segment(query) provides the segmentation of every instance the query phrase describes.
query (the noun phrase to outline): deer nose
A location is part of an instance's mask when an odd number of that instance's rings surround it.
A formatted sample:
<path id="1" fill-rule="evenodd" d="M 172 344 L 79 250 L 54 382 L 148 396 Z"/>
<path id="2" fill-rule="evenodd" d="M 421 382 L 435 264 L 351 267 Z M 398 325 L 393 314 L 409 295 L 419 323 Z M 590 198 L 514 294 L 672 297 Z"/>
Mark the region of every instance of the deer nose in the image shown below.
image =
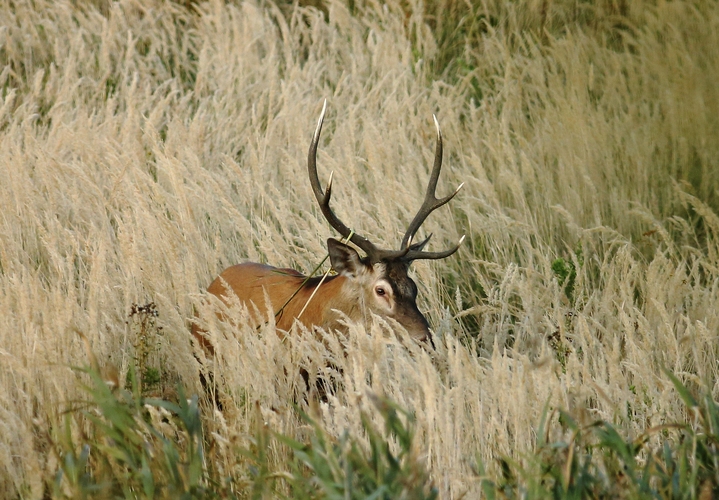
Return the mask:
<path id="1" fill-rule="evenodd" d="M 434 344 L 432 335 L 428 328 L 419 335 L 415 337 L 415 340 L 425 349 L 429 348 L 433 350 L 436 348 Z"/>

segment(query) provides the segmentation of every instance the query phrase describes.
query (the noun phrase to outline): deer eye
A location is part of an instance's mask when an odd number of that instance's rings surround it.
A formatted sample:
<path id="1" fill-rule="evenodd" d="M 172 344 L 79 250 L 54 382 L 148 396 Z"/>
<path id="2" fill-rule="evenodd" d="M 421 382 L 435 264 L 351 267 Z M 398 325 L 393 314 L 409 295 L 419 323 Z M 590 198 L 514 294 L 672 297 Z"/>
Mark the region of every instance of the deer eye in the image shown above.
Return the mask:
<path id="1" fill-rule="evenodd" d="M 375 291 L 378 296 L 383 296 L 387 293 L 386 292 L 385 288 L 381 286 L 377 286 L 375 289 Z"/>

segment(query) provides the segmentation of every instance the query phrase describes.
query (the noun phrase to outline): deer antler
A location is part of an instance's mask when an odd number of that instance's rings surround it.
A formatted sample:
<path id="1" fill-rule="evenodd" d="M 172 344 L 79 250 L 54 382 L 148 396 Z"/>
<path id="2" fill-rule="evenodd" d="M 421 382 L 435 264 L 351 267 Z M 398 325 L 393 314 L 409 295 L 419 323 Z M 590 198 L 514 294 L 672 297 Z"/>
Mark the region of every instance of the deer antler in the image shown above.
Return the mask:
<path id="1" fill-rule="evenodd" d="M 434 122 L 437 133 L 437 140 L 434 163 L 424 200 L 419 210 L 410 224 L 404 236 L 401 244 L 402 248 L 409 246 L 410 249 L 404 257 L 407 261 L 422 259 L 440 259 L 445 258 L 453 254 L 457 250 L 464 240 L 464 235 L 455 246 L 447 250 L 440 252 L 423 252 L 422 249 L 433 235 L 431 234 L 423 241 L 411 246 L 411 242 L 418 230 L 426 219 L 433 211 L 449 202 L 460 191 L 465 183 L 461 183 L 454 192 L 444 198 L 438 199 L 436 196 L 436 187 L 441 169 L 443 152 L 443 145 L 441 132 L 437 117 L 433 115 Z"/>
<path id="2" fill-rule="evenodd" d="M 463 182 L 451 195 L 438 200 L 435 195 L 436 186 L 442 163 L 442 137 L 437 119 L 433 115 L 438 137 L 434 165 L 423 204 L 409 226 L 403 238 L 400 250 L 391 250 L 379 249 L 369 240 L 353 231 L 339 219 L 329 206 L 331 195 L 333 172 L 329 177 L 327 188 L 323 191 L 318 175 L 316 161 L 316 154 L 326 109 L 327 102 L 325 99 L 319 120 L 312 139 L 308 154 L 308 171 L 310 183 L 322 213 L 329 224 L 343 236 L 365 252 L 372 263 L 383 261 L 401 260 L 410 261 L 420 259 L 440 259 L 450 256 L 457 250 L 464 240 L 464 235 L 460 240 L 457 245 L 443 252 L 427 252 L 421 251 L 432 236 L 431 234 L 422 242 L 411 244 L 416 232 L 430 213 L 450 201 L 459 191 L 463 187 Z"/>
<path id="3" fill-rule="evenodd" d="M 349 238 L 350 241 L 364 251 L 369 257 L 372 262 L 378 262 L 384 259 L 394 259 L 402 257 L 410 251 L 409 245 L 402 251 L 392 251 L 382 250 L 378 248 L 368 239 L 353 231 L 339 219 L 329 206 L 331 197 L 332 177 L 331 172 L 326 190 L 322 190 L 318 175 L 316 161 L 316 154 L 326 109 L 327 102 L 325 99 L 319 120 L 313 136 L 308 155 L 308 172 L 311 185 L 320 208 L 327 222 L 345 238 Z"/>

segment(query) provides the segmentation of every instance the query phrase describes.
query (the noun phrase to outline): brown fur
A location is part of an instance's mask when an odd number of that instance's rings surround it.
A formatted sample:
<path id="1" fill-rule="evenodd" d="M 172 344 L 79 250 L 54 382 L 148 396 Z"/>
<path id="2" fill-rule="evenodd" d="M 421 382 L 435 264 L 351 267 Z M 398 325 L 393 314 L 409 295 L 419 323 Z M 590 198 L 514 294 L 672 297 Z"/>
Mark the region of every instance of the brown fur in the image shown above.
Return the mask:
<path id="1" fill-rule="evenodd" d="M 348 279 L 344 276 L 328 276 L 309 302 L 310 297 L 317 286 L 319 278 L 312 278 L 304 287 L 302 284 L 306 277 L 294 269 L 280 268 L 251 262 L 233 266 L 227 269 L 210 284 L 208 292 L 221 298 L 226 304 L 230 303 L 227 284 L 243 305 L 247 306 L 256 326 L 267 320 L 266 301 L 268 296 L 272 309 L 272 313 L 277 315 L 275 319 L 278 332 L 281 335 L 289 330 L 306 304 L 308 305 L 299 321 L 308 328 L 315 326 L 330 329 L 337 327 L 338 314 L 332 312 L 333 307 L 342 311 L 352 319 L 358 319 L 354 313 L 359 311 L 358 307 L 347 304 L 343 299 L 347 294 L 344 288 Z M 202 347 L 212 353 L 212 347 L 200 328 L 193 324 L 192 333 Z M 282 307 L 295 292 L 297 293 L 280 313 Z"/>
<path id="2" fill-rule="evenodd" d="M 247 307 L 255 326 L 259 326 L 268 319 L 267 300 L 275 317 L 278 335 L 283 335 L 290 330 L 296 320 L 309 329 L 320 327 L 328 331 L 342 328 L 340 320 L 346 317 L 351 321 L 367 320 L 372 312 L 386 319 L 394 320 L 415 339 L 423 342 L 432 341 L 427 321 L 416 306 L 417 287 L 407 274 L 408 262 L 392 262 L 371 264 L 367 258 L 361 258 L 353 248 L 330 238 L 328 245 L 332 266 L 338 271 L 339 275 L 329 277 L 320 284 L 321 278 L 311 278 L 305 283 L 306 277 L 295 270 L 254 263 L 238 264 L 227 269 L 208 287 L 208 292 L 219 297 L 229 306 L 233 293 L 242 305 Z M 202 347 L 211 354 L 215 351 L 198 325 L 192 325 L 192 334 Z M 382 296 L 377 295 L 377 288 L 383 288 Z"/>

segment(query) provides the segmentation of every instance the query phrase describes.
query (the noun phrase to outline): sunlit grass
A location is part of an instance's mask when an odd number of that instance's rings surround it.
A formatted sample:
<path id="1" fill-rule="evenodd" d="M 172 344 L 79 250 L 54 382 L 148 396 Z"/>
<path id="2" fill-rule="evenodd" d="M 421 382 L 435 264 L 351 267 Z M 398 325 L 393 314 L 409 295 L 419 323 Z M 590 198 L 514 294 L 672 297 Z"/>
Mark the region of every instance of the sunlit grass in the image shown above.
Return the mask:
<path id="1" fill-rule="evenodd" d="M 50 452 L 52 429 L 60 429 L 80 462 L 90 423 L 63 412 L 86 398 L 76 367 L 88 364 L 82 331 L 103 370 L 117 371 L 117 385 L 126 384 L 133 363 L 152 396 L 177 404 L 176 382 L 203 399 L 188 323 L 195 315 L 217 341 L 218 353 L 212 363 L 224 412 L 198 411 L 208 444 L 203 466 L 218 477 L 232 477 L 247 464 L 235 445 L 245 448 L 259 418 L 273 431 L 306 444 L 322 430 L 338 440 L 345 431 L 368 447 L 367 418 L 380 430 L 384 421 L 368 394 L 379 394 L 414 416 L 411 456 L 419 458 L 440 498 L 475 497 L 489 484 L 521 490 L 531 483 L 503 477 L 503 460 L 536 477 L 534 462 L 521 460 L 557 441 L 572 449 L 566 431 L 596 444 L 595 421 L 607 422 L 624 443 L 663 425 L 693 422 L 694 410 L 663 370 L 670 370 L 692 393 L 717 398 L 719 117 L 719 10 L 714 2 L 621 3 L 533 2 L 433 2 L 378 5 L 329 1 L 316 8 L 273 3 L 35 2 L 4 4 L 0 12 L 0 386 L 0 497 L 72 494 L 72 490 L 54 490 L 61 457 Z M 271 323 L 255 331 L 236 306 L 228 323 L 216 322 L 217 301 L 206 301 L 202 290 L 227 266 L 247 259 L 309 272 L 325 255 L 324 241 L 333 234 L 317 209 L 306 175 L 306 151 L 324 98 L 329 106 L 317 159 L 322 180 L 334 170 L 333 206 L 341 218 L 383 246 L 395 247 L 421 201 L 434 150 L 433 112 L 439 119 L 445 140 L 445 165 L 438 194 L 466 185 L 454 202 L 429 218 L 421 234 L 434 233 L 431 251 L 468 234 L 464 246 L 449 260 L 413 264 L 421 303 L 436 333 L 438 350 L 430 355 L 382 325 L 351 326 L 346 338 L 293 335 L 281 343 Z M 307 424 L 292 405 L 304 405 L 299 368 L 325 372 L 330 357 L 339 389 Z M 656 438 L 642 444 L 639 460 L 661 453 L 680 464 L 683 450 Z M 268 471 L 291 471 L 292 454 L 277 443 L 267 447 Z M 134 305 L 155 303 L 152 322 L 130 315 Z M 539 443 L 536 432 L 542 418 L 557 434 Z"/>

